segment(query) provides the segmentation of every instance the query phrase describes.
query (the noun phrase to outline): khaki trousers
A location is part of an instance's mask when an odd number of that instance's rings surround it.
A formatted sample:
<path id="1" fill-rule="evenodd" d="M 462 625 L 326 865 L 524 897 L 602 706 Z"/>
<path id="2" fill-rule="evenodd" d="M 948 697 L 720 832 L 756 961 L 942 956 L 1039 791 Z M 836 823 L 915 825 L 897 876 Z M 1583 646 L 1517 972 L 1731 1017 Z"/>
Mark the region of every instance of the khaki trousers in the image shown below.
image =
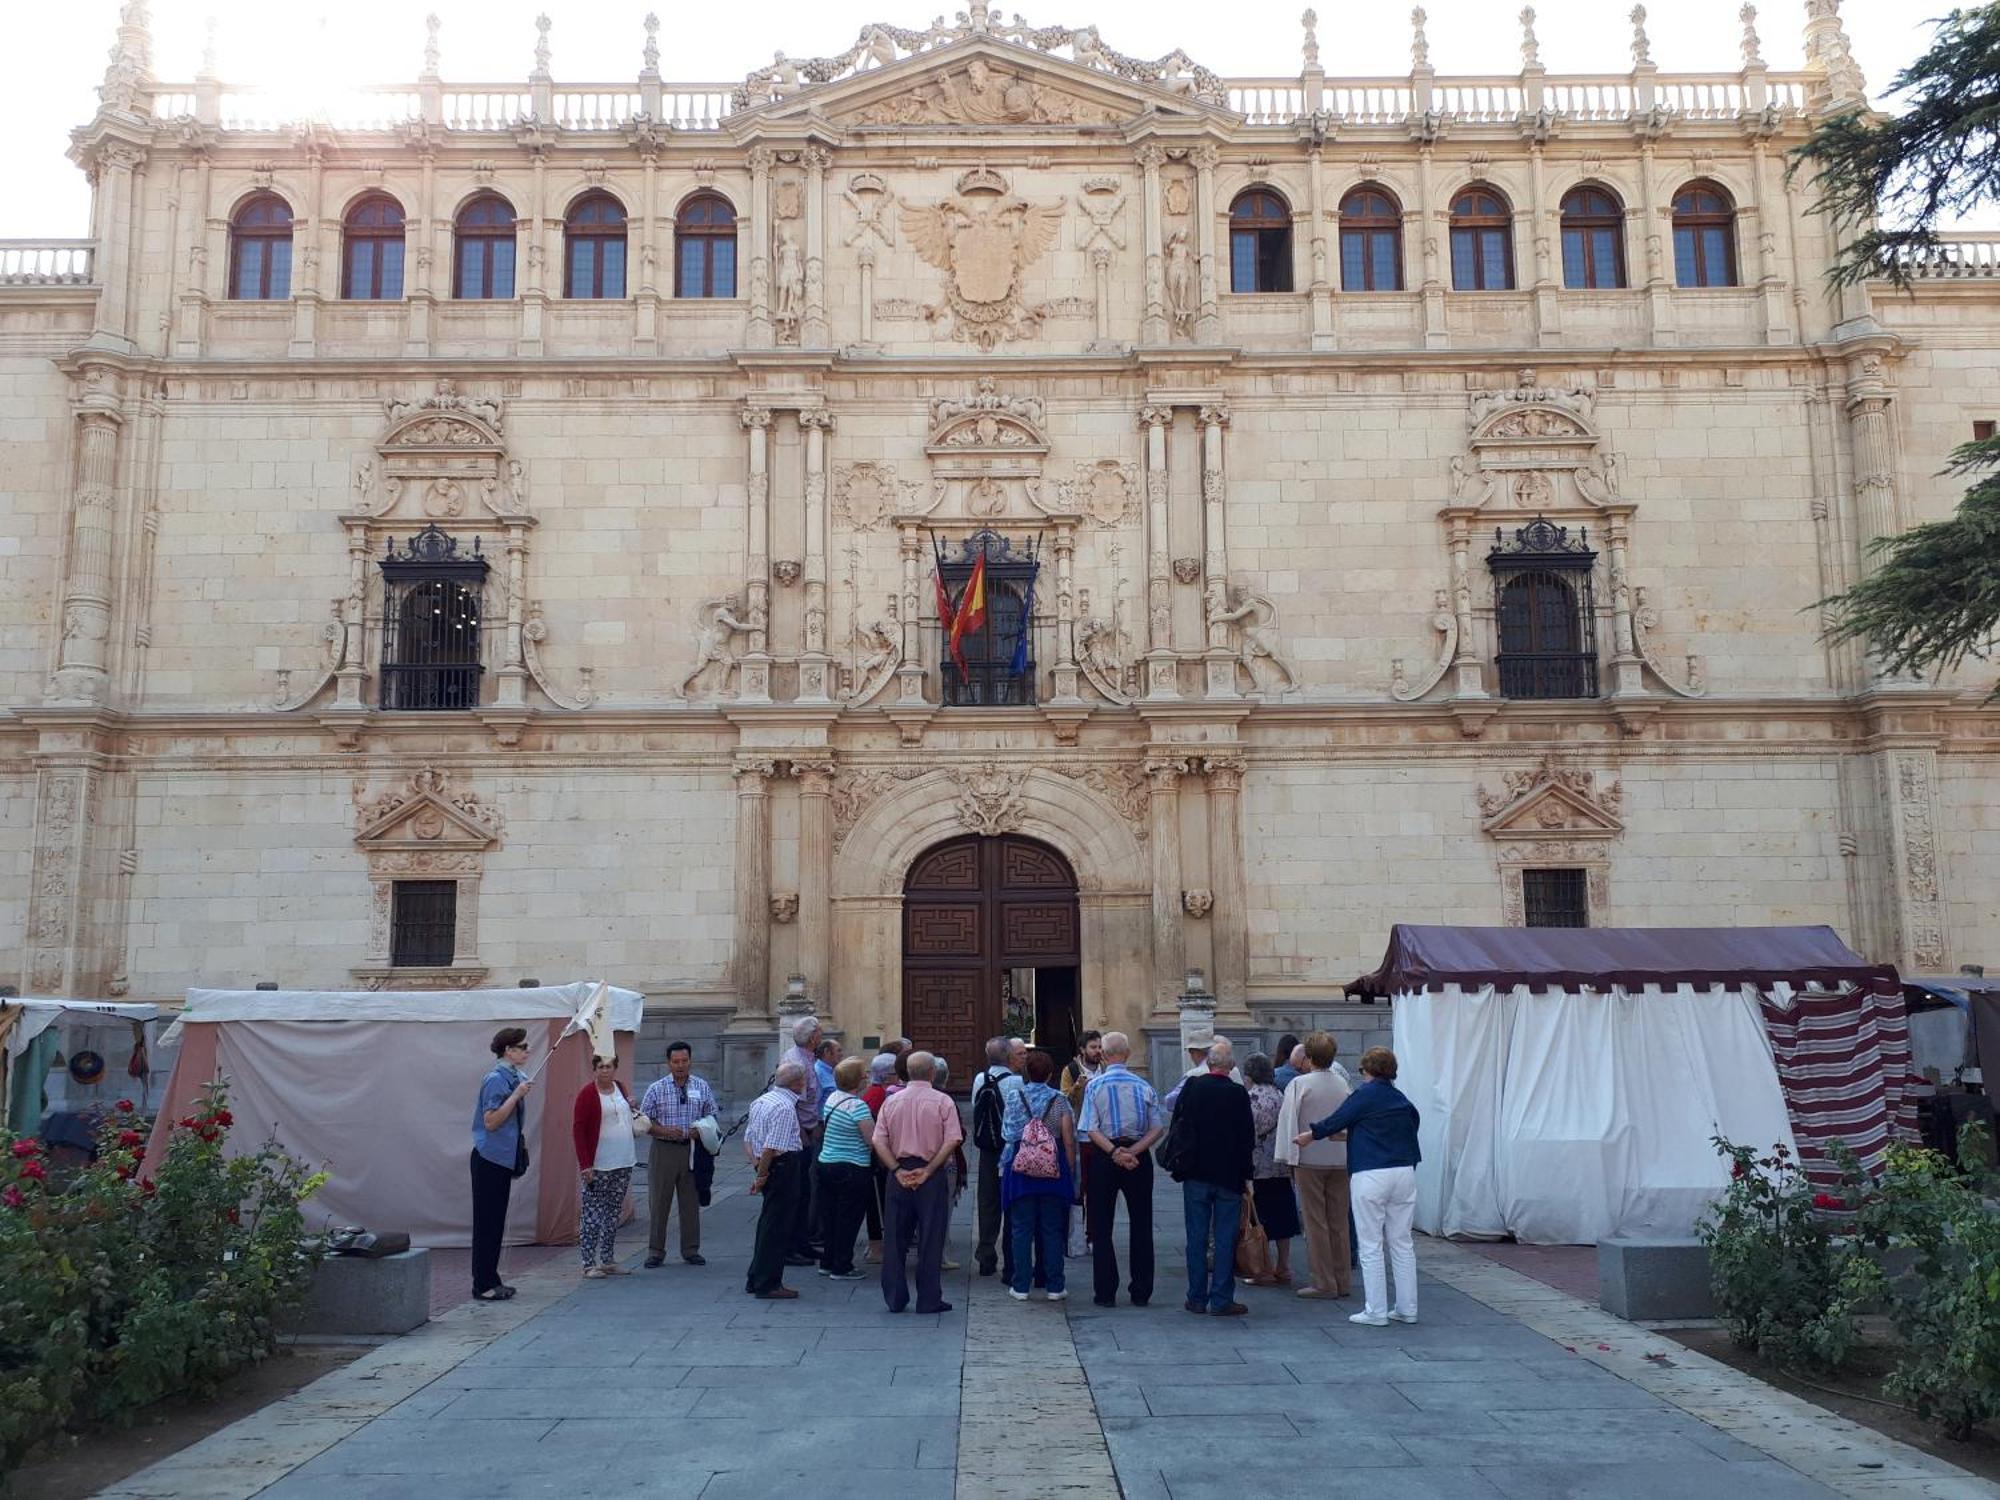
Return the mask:
<path id="1" fill-rule="evenodd" d="M 1294 1179 L 1304 1219 L 1306 1246 L 1313 1287 L 1346 1295 L 1352 1291 L 1349 1230 L 1350 1181 L 1347 1169 L 1299 1165 L 1294 1168 Z"/>
<path id="2" fill-rule="evenodd" d="M 670 1205 L 678 1203 L 680 1218 L 680 1254 L 684 1257 L 700 1253 L 699 1194 L 694 1177 L 691 1144 L 687 1141 L 671 1141 L 654 1137 L 649 1140 L 648 1172 L 649 1220 L 648 1250 L 651 1255 L 664 1255 Z"/>

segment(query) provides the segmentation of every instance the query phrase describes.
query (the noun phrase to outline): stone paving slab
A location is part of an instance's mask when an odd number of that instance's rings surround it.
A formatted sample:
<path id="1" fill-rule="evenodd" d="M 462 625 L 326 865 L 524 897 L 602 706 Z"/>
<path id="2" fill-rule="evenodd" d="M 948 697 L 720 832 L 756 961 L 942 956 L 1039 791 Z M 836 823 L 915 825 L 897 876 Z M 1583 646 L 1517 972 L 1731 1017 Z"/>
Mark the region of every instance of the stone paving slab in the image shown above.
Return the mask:
<path id="1" fill-rule="evenodd" d="M 755 1303 L 741 1291 L 757 1204 L 730 1163 L 704 1224 L 705 1269 L 681 1266 L 584 1283 L 568 1256 L 510 1275 L 522 1292 L 509 1304 L 467 1304 L 106 1492 L 117 1500 L 501 1500 L 587 1491 L 595 1500 L 743 1500 L 795 1493 L 817 1500 L 1237 1500 L 1549 1497 L 1693 1500 L 1991 1496 L 1993 1488 L 1452 1245 L 1421 1243 L 1423 1322 L 1370 1330 L 1346 1321 L 1357 1302 L 1300 1300 L 1285 1289 L 1238 1289 L 1250 1315 L 1222 1320 L 1183 1312 L 1178 1198 L 1166 1184 L 1158 1199 L 1159 1286 L 1148 1308 L 1091 1306 L 1088 1260 L 1068 1262 L 1072 1301 L 1014 1303 L 995 1279 L 947 1274 L 950 1314 L 889 1316 L 875 1279 L 839 1284 L 793 1268 L 797 1302 Z M 1248 1452 L 1299 1457 L 1256 1464 L 1250 1490 L 1241 1461 L 1216 1462 L 1217 1434 Z M 956 1209 L 954 1239 L 970 1244 L 970 1199 Z M 641 1258 L 642 1235 L 627 1228 L 628 1265 Z M 1671 1349 L 1669 1367 L 1644 1356 Z"/>

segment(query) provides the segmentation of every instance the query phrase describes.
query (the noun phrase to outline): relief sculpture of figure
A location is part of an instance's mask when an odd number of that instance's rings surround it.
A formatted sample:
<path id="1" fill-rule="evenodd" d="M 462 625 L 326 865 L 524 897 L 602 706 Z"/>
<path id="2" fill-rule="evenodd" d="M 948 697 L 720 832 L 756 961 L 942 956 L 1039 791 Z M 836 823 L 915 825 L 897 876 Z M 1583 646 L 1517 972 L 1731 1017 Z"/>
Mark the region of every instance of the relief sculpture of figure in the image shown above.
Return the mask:
<path id="1" fill-rule="evenodd" d="M 700 681 L 712 667 L 721 666 L 721 686 L 726 687 L 729 674 L 735 663 L 729 648 L 734 636 L 751 632 L 756 626 L 738 619 L 735 614 L 736 600 L 732 597 L 709 599 L 700 605 L 696 660 L 680 686 L 680 697 L 692 698 Z"/>
<path id="2" fill-rule="evenodd" d="M 1115 621 L 1090 616 L 1078 622 L 1076 628 L 1077 652 L 1080 666 L 1086 677 L 1109 702 L 1120 705 L 1130 702 L 1125 667 L 1120 657 L 1122 634 Z"/>
<path id="3" fill-rule="evenodd" d="M 1192 267 L 1186 230 L 1177 230 L 1168 238 L 1165 278 L 1169 314 L 1174 330 L 1186 334 L 1191 328 L 1195 312 Z"/>
<path id="4" fill-rule="evenodd" d="M 901 631 L 893 618 L 893 596 L 891 602 L 892 616 L 856 628 L 856 644 L 867 652 L 856 669 L 854 690 L 849 700 L 849 707 L 864 706 L 887 684 L 902 661 Z"/>
<path id="5" fill-rule="evenodd" d="M 1266 597 L 1240 588 L 1231 592 L 1225 609 L 1220 598 L 1212 599 L 1207 614 L 1209 624 L 1235 625 L 1239 636 L 1238 655 L 1254 684 L 1259 679 L 1257 663 L 1262 662 L 1280 678 L 1279 692 L 1289 691 L 1297 685 L 1293 670 L 1275 647 L 1276 606 Z"/>
<path id="6" fill-rule="evenodd" d="M 799 318 L 804 284 L 804 265 L 798 241 L 788 228 L 779 232 L 776 253 L 776 320 L 782 324 L 795 324 Z"/>

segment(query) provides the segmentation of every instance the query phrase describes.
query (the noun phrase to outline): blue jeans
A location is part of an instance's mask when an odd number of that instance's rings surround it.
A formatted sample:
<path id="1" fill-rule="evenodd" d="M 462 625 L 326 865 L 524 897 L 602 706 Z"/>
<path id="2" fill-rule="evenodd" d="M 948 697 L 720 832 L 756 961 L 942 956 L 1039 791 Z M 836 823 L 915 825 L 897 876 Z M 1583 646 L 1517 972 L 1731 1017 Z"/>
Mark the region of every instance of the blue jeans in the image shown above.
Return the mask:
<path id="1" fill-rule="evenodd" d="M 1047 1291 L 1051 1294 L 1065 1291 L 1065 1265 L 1068 1202 L 1056 1194 L 1035 1194 L 1017 1199 L 1008 1209 L 1013 1265 L 1012 1290 L 1025 1294 L 1029 1289 L 1032 1275 L 1038 1270 L 1046 1274 Z"/>
<path id="2" fill-rule="evenodd" d="M 1187 1302 L 1205 1304 L 1212 1313 L 1233 1302 L 1235 1246 L 1240 1222 L 1242 1194 L 1239 1190 L 1192 1181 L 1183 1184 L 1188 1278 Z M 1214 1267 L 1210 1269 L 1208 1249 L 1212 1231 L 1215 1246 Z"/>

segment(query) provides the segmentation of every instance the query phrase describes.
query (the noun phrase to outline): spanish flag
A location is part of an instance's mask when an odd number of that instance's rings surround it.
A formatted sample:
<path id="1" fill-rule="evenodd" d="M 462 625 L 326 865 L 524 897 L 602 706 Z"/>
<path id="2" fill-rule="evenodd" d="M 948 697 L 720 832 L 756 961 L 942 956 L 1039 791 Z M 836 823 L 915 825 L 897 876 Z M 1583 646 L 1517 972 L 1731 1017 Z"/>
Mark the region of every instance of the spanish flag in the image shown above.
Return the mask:
<path id="1" fill-rule="evenodd" d="M 984 579 L 986 559 L 983 550 L 961 595 L 955 615 L 951 620 L 948 639 L 950 653 L 963 673 L 968 671 L 962 650 L 963 637 L 980 628 L 984 622 L 986 610 Z"/>

